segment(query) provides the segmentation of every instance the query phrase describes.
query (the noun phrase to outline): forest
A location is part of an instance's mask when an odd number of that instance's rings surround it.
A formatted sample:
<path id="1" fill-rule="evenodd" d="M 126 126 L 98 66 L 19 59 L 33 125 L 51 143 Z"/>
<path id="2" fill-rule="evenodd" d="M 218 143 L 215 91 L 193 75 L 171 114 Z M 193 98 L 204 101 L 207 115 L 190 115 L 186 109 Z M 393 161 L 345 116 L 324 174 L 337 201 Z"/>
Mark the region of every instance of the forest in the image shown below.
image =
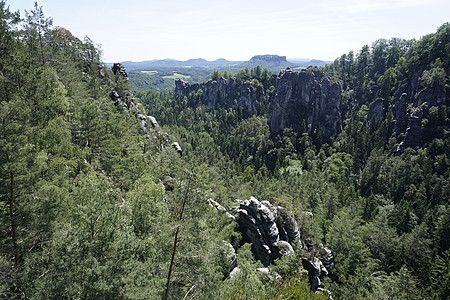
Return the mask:
<path id="1" fill-rule="evenodd" d="M 275 132 L 269 127 L 268 118 L 278 88 L 273 84 L 282 75 L 258 68 L 241 70 L 237 73 L 214 71 L 210 81 L 253 87 L 259 96 L 253 114 L 247 114 L 237 101 L 211 108 L 205 102 L 207 91 L 200 88 L 183 95 L 171 90 L 160 92 L 149 90 L 134 91 L 126 70 L 117 65 L 105 67 L 99 47 L 88 37 L 81 40 L 64 28 L 56 26 L 37 4 L 23 15 L 10 11 L 6 1 L 0 2 L 0 298 L 13 299 L 448 299 L 450 292 L 450 108 L 450 23 L 417 40 L 382 39 L 337 58 L 332 64 L 304 71 L 321 74 L 340 87 L 341 94 L 339 130 L 336 136 L 327 135 L 308 124 Z M 237 223 L 222 211 L 236 215 L 235 207 L 253 197 L 287 210 L 297 224 L 302 247 L 267 264 L 256 258 L 254 246 L 246 241 Z M 324 246 L 332 250 L 334 263 L 327 276 L 321 276 L 320 289 L 312 289 L 311 278 L 304 261 Z M 230 253 L 234 255 L 239 271 L 230 273 Z"/>

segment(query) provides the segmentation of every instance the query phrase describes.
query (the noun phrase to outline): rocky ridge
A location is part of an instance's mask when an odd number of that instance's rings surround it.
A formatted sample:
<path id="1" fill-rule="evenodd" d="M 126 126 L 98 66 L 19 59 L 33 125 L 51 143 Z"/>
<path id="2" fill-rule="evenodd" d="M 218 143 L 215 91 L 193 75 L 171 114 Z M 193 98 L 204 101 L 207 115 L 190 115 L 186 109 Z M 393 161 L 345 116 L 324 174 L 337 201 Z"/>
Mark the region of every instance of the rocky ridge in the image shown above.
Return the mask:
<path id="1" fill-rule="evenodd" d="M 341 99 L 341 89 L 339 84 L 334 82 L 322 72 L 315 68 L 311 68 L 299 72 L 293 71 L 289 68 L 280 72 L 278 76 L 273 76 L 265 85 L 274 87 L 274 91 L 270 96 L 267 120 L 271 131 L 275 133 L 281 132 L 285 128 L 291 128 L 295 131 L 311 130 L 321 131 L 324 137 L 335 137 L 341 130 L 341 117 L 340 113 Z M 243 109 L 244 118 L 260 113 L 258 109 L 260 103 L 264 101 L 263 97 L 268 96 L 265 90 L 251 81 L 232 78 L 228 80 L 223 77 L 216 80 L 210 80 L 204 83 L 192 84 L 177 78 L 175 91 L 177 95 L 187 96 L 192 92 L 202 91 L 201 98 L 202 103 L 210 109 L 215 109 L 219 107 L 231 108 L 236 104 Z"/>
<path id="2" fill-rule="evenodd" d="M 233 78 L 227 80 L 222 77 L 217 80 L 210 80 L 204 83 L 191 84 L 181 79 L 177 79 L 175 82 L 175 90 L 176 94 L 186 96 L 186 97 L 192 92 L 202 90 L 201 102 L 210 109 L 216 109 L 220 107 L 223 107 L 227 109 L 232 108 L 236 102 L 238 106 L 243 108 L 244 117 L 249 117 L 257 113 L 257 103 L 261 101 L 264 94 L 264 90 L 255 85 L 250 81 L 244 81 Z"/>
<path id="3" fill-rule="evenodd" d="M 116 107 L 119 111 L 123 111 L 129 113 L 137 119 L 140 125 L 142 132 L 147 139 L 158 139 L 160 142 L 160 147 L 163 148 L 166 144 L 170 144 L 182 156 L 182 147 L 176 142 L 172 143 L 168 135 L 161 132 L 159 127 L 160 127 L 155 117 L 151 116 L 145 114 L 145 110 L 141 103 L 137 102 L 129 89 L 125 89 L 119 93 L 118 91 L 113 89 L 110 94 L 111 101 L 112 99 Z M 128 74 L 122 63 L 114 63 L 111 68 L 114 74 L 115 75 L 119 75 L 124 81 L 128 81 Z"/>

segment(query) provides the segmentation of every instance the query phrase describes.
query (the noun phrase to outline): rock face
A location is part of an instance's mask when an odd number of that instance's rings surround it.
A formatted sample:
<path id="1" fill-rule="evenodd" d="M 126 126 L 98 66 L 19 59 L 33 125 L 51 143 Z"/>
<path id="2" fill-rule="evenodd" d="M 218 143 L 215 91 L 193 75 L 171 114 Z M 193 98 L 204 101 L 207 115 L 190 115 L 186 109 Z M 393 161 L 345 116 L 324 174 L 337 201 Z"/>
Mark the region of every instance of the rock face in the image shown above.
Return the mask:
<path id="1" fill-rule="evenodd" d="M 268 116 L 268 123 L 272 132 L 279 132 L 286 128 L 291 128 L 295 131 L 301 131 L 306 130 L 305 125 L 311 128 L 311 130 L 317 130 L 322 132 L 323 136 L 330 137 L 336 136 L 341 130 L 341 117 L 340 113 L 341 99 L 341 89 L 339 84 L 332 81 L 316 68 L 309 68 L 301 72 L 297 72 L 289 70 L 282 71 L 276 80 L 275 87 L 275 91 L 270 101 Z"/>
<path id="2" fill-rule="evenodd" d="M 372 121 L 372 119 L 376 122 L 374 123 L 378 123 L 384 118 L 385 114 L 384 103 L 384 99 L 379 98 L 379 99 L 376 100 L 370 105 L 367 116 L 367 121 Z"/>
<path id="3" fill-rule="evenodd" d="M 394 105 L 392 109 L 394 120 L 393 132 L 398 138 L 400 143 L 397 149 L 397 154 L 401 154 L 408 147 L 412 148 L 422 146 L 427 142 L 427 139 L 431 140 L 434 137 L 426 135 L 427 129 L 427 124 L 422 121 L 429 116 L 430 108 L 443 105 L 446 101 L 446 94 L 442 87 L 432 87 L 424 88 L 420 83 L 420 76 L 424 71 L 413 73 L 411 80 L 405 79 L 398 88 L 396 93 Z"/>
<path id="4" fill-rule="evenodd" d="M 301 72 L 295 72 L 288 68 L 264 84 L 268 87 L 273 85 L 275 89 L 270 98 L 269 111 L 267 115 L 267 119 L 271 132 L 276 133 L 280 132 L 285 128 L 291 128 L 295 131 L 316 130 L 321 131 L 324 137 L 335 137 L 341 130 L 341 117 L 340 113 L 341 99 L 341 89 L 338 83 L 333 82 L 316 68 L 310 68 Z M 191 84 L 179 78 L 175 82 L 175 92 L 179 95 L 187 96 L 192 92 L 202 91 L 200 101 L 210 109 L 215 109 L 219 107 L 230 108 L 236 105 L 242 108 L 244 119 L 258 113 L 259 103 L 263 103 L 264 97 L 268 97 L 263 87 L 254 84 L 253 82 L 232 78 L 228 80 L 221 78 L 217 80 L 210 80 L 204 83 L 196 84 Z"/>
<path id="5" fill-rule="evenodd" d="M 231 108 L 236 104 L 243 109 L 244 117 L 249 117 L 257 113 L 256 106 L 262 97 L 263 95 L 263 89 L 257 87 L 250 81 L 244 81 L 233 78 L 228 79 L 220 78 L 217 80 L 210 80 L 204 83 L 196 84 L 191 84 L 181 79 L 177 79 L 175 82 L 175 92 L 179 95 L 188 96 L 190 92 L 197 91 L 201 89 L 203 92 L 201 96 L 201 102 L 210 109 L 216 109 L 220 107 Z"/>
<path id="6" fill-rule="evenodd" d="M 123 64 L 119 63 L 114 63 L 112 67 L 112 70 L 115 75 L 118 73 L 119 73 L 127 80 L 129 80 L 127 71 Z"/>
<path id="7" fill-rule="evenodd" d="M 276 222 L 277 216 L 277 212 L 276 208 L 266 201 L 261 202 L 252 196 L 250 200 L 238 201 L 240 203 L 239 208 L 237 211 L 239 215 L 238 218 L 239 231 L 242 233 L 244 242 L 248 242 L 252 243 L 252 249 L 256 257 L 266 266 L 270 265 L 275 259 L 281 257 L 280 250 L 277 244 L 280 241 L 279 232 Z"/>

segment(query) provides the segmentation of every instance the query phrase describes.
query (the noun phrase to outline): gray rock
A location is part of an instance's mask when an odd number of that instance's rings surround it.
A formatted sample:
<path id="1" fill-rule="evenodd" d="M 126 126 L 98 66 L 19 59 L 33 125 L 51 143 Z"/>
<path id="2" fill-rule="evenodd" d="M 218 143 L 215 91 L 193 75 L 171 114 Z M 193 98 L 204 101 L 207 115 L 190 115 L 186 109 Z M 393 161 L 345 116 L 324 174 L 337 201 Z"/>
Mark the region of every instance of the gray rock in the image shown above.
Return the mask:
<path id="1" fill-rule="evenodd" d="M 241 270 L 239 267 L 235 267 L 237 268 L 234 268 L 231 272 L 229 276 L 230 279 L 234 279 L 237 275 L 238 274 L 242 271 Z"/>
<path id="2" fill-rule="evenodd" d="M 223 241 L 227 249 L 226 256 L 227 261 L 229 266 L 227 270 L 227 277 L 231 274 L 234 269 L 237 268 L 238 264 L 236 252 L 233 246 L 229 243 L 225 241 Z"/>
<path id="3" fill-rule="evenodd" d="M 367 121 L 371 122 L 373 118 L 375 122 L 375 123 L 379 123 L 382 119 L 384 119 L 385 114 L 384 103 L 384 99 L 379 98 L 379 99 L 376 100 L 370 105 L 367 116 Z"/>
<path id="4" fill-rule="evenodd" d="M 179 95 L 188 96 L 191 92 L 200 90 L 204 91 L 201 95 L 201 102 L 210 109 L 216 109 L 219 107 L 232 108 L 236 104 L 243 109 L 244 117 L 250 117 L 256 113 L 256 105 L 258 101 L 261 101 L 263 94 L 263 90 L 259 90 L 252 82 L 248 81 L 243 82 L 234 78 L 227 80 L 223 78 L 219 78 L 218 80 L 210 80 L 203 83 L 191 84 L 181 79 L 177 79 L 175 82 L 175 93 Z"/>
<path id="5" fill-rule="evenodd" d="M 279 249 L 279 253 L 283 256 L 289 256 L 294 254 L 294 250 L 291 244 L 289 244 L 289 242 L 281 240 L 276 243 L 275 244 L 278 249 Z"/>
<path id="6" fill-rule="evenodd" d="M 422 120 L 428 117 L 429 108 L 435 106 L 442 106 L 447 100 L 445 90 L 438 86 L 425 88 L 421 85 L 420 78 L 423 74 L 423 70 L 413 73 L 412 78 L 403 80 L 396 92 L 395 101 L 394 105 L 392 109 L 394 120 L 393 132 L 396 134 L 397 138 L 400 143 L 397 149 L 396 155 L 402 154 L 407 147 L 423 147 L 425 143 L 433 138 L 424 134 L 433 130 L 429 126 L 437 126 L 435 125 L 423 124 Z"/>
<path id="7" fill-rule="evenodd" d="M 309 68 L 300 72 L 290 71 L 282 71 L 276 79 L 275 85 L 275 91 L 271 96 L 268 115 L 268 122 L 271 132 L 280 132 L 285 128 L 291 128 L 295 131 L 316 130 L 322 132 L 323 136 L 330 137 L 335 137 L 341 130 L 341 117 L 340 113 L 341 99 L 341 89 L 339 84 L 333 81 L 322 72 L 315 68 Z"/>
<path id="8" fill-rule="evenodd" d="M 297 222 L 291 213 L 286 209 L 278 205 L 277 210 L 279 217 L 277 220 L 277 225 L 279 229 L 280 239 L 288 242 L 294 246 L 294 249 L 298 248 L 300 241 L 300 234 Z"/>
<path id="9" fill-rule="evenodd" d="M 392 109 L 393 112 L 394 122 L 393 132 L 397 134 L 397 135 L 401 133 L 405 132 L 407 125 L 407 105 L 409 101 L 409 97 L 406 93 L 402 93 L 400 97 L 396 100 Z"/>
<path id="10" fill-rule="evenodd" d="M 128 76 L 126 69 L 123 64 L 119 63 L 114 63 L 112 67 L 112 70 L 115 75 L 118 73 L 124 78 L 127 80 L 129 79 Z"/>
<path id="11" fill-rule="evenodd" d="M 315 290 L 319 287 L 321 283 L 320 278 L 329 274 L 327 270 L 321 261 L 316 257 L 311 257 L 313 258 L 303 258 L 302 261 L 303 267 L 307 270 L 309 274 L 310 284 L 312 289 Z"/>
<path id="12" fill-rule="evenodd" d="M 397 149 L 397 153 L 402 153 L 406 148 L 411 147 L 417 147 L 422 145 L 422 132 L 423 130 L 422 125 L 422 121 L 424 113 L 424 110 L 428 111 L 428 103 L 425 103 L 420 106 L 414 109 L 411 115 L 409 115 L 408 126 L 406 129 L 404 138 Z"/>
<path id="13" fill-rule="evenodd" d="M 150 122 L 153 127 L 155 128 L 159 127 L 159 126 L 158 122 L 157 122 L 155 117 L 151 116 L 147 116 L 147 118 Z"/>
<path id="14" fill-rule="evenodd" d="M 282 207 L 276 207 L 267 201 L 260 201 L 253 197 L 248 200 L 237 200 L 240 204 L 237 210 L 238 214 L 237 220 L 239 225 L 238 229 L 242 234 L 244 242 L 252 243 L 252 249 L 256 258 L 260 260 L 266 267 L 276 259 L 284 255 L 290 255 L 294 254 L 294 250 L 297 246 L 296 242 L 300 236 L 297 223 L 290 213 Z"/>
<path id="15" fill-rule="evenodd" d="M 170 145 L 180 154 L 181 157 L 182 155 L 183 152 L 182 149 L 178 143 L 179 142 L 174 142 Z"/>
<path id="16" fill-rule="evenodd" d="M 241 232 L 245 241 L 252 243 L 252 248 L 256 258 L 260 260 L 266 266 L 273 262 L 279 252 L 277 248 L 275 250 L 276 244 L 279 240 L 278 230 L 276 226 L 276 214 L 270 209 L 252 196 L 249 200 L 240 201 L 240 205 L 238 211 L 239 215 L 238 219 L 239 229 Z"/>
<path id="17" fill-rule="evenodd" d="M 325 247 L 321 247 L 323 248 L 319 249 L 319 253 L 318 255 L 320 260 L 323 264 L 325 268 L 329 271 L 331 271 L 334 267 L 335 265 L 334 256 L 332 252 L 329 248 Z"/>
<path id="18" fill-rule="evenodd" d="M 340 114 L 341 96 L 341 89 L 338 83 L 333 82 L 316 68 L 310 68 L 301 72 L 296 72 L 289 69 L 281 71 L 279 75 L 270 80 L 270 84 L 274 84 L 275 90 L 270 100 L 268 116 L 268 123 L 272 132 L 279 132 L 289 127 L 297 131 L 312 129 L 322 131 L 323 136 L 334 137 L 341 131 L 341 118 Z M 244 119 L 257 113 L 258 104 L 264 100 L 265 94 L 264 88 L 259 87 L 250 81 L 233 78 L 228 79 L 220 78 L 216 80 L 210 80 L 204 83 L 196 84 L 191 84 L 181 79 L 175 80 L 175 94 L 187 96 L 192 92 L 202 90 L 201 102 L 210 109 L 217 109 L 218 107 L 231 108 L 235 105 L 241 107 Z M 309 128 L 303 128 L 305 124 Z"/>

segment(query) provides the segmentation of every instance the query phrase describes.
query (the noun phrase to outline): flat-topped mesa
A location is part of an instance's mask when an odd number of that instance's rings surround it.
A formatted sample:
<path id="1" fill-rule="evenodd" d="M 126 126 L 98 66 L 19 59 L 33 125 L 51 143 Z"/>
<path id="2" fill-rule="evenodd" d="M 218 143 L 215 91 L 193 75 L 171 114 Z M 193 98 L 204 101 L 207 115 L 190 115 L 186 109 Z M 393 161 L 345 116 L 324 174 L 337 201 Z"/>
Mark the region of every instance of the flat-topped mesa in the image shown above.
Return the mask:
<path id="1" fill-rule="evenodd" d="M 287 61 L 286 56 L 270 55 L 254 55 L 250 60 L 250 62 L 256 60 L 269 62 L 274 63 L 287 63 Z"/>
<path id="2" fill-rule="evenodd" d="M 285 128 L 291 128 L 295 131 L 301 132 L 314 130 L 321 131 L 323 136 L 328 137 L 335 137 L 341 130 L 341 116 L 340 112 L 341 100 L 341 88 L 339 84 L 333 81 L 322 72 L 316 68 L 311 67 L 300 72 L 293 71 L 289 69 L 281 71 L 274 84 L 275 90 L 270 100 L 268 116 L 268 122 L 271 132 L 280 132 Z"/>

